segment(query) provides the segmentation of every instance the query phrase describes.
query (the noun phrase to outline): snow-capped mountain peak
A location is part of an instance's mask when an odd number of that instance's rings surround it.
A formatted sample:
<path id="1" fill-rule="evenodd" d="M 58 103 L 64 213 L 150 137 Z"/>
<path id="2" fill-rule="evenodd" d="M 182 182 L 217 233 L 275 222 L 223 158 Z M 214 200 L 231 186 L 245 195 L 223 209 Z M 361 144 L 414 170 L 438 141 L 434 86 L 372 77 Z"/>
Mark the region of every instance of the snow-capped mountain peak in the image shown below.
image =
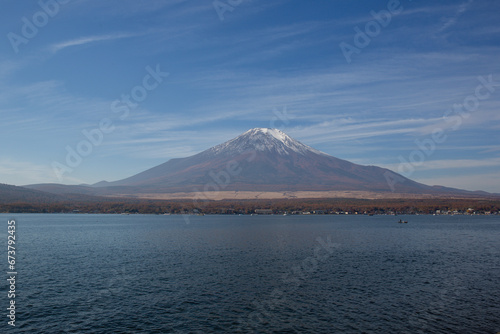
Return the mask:
<path id="1" fill-rule="evenodd" d="M 211 154 L 231 154 L 240 153 L 251 150 L 276 153 L 283 155 L 288 155 L 294 152 L 303 155 L 307 153 L 313 153 L 323 155 L 325 154 L 299 142 L 278 129 L 264 128 L 255 128 L 247 131 L 241 135 L 231 140 L 216 146 L 208 150 Z"/>
<path id="2" fill-rule="evenodd" d="M 279 140 L 283 142 L 288 139 L 292 139 L 290 137 L 281 131 L 277 129 L 267 128 L 253 128 L 255 129 L 251 129 L 243 134 L 256 135 L 260 133 L 261 133 L 265 135 L 270 135 Z"/>

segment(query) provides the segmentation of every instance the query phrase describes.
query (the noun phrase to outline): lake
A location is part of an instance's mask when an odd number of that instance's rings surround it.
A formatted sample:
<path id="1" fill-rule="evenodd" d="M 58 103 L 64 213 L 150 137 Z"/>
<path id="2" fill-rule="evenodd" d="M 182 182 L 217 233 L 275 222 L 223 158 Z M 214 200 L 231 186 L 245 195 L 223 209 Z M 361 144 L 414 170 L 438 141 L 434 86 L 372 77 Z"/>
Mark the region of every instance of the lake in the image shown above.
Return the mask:
<path id="1" fill-rule="evenodd" d="M 500 216 L 347 216 L 333 215 L 311 216 L 194 216 L 47 214 L 1 214 L 3 249 L 7 253 L 7 221 L 13 217 L 16 221 L 16 327 L 8 325 L 8 283 L 3 279 L 0 302 L 4 313 L 0 327 L 14 333 L 422 333 L 500 333 Z M 5 254 L 2 266 L 5 276 L 8 269 Z M 408 220 L 408 224 L 397 224 L 399 218 Z"/>

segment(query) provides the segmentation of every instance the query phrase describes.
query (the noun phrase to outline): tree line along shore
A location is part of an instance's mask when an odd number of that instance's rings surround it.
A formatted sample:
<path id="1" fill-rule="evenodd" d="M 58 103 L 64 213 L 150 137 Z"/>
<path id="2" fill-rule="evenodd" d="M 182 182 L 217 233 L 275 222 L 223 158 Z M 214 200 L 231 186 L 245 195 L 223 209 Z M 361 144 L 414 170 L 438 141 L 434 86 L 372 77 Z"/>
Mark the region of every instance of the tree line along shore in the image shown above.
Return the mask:
<path id="1" fill-rule="evenodd" d="M 500 213 L 500 199 L 489 200 L 485 199 L 373 199 L 369 200 L 357 199 L 297 199 L 263 200 L 227 200 L 196 202 L 189 200 L 151 200 L 106 198 L 98 201 L 65 201 L 45 203 L 41 202 L 22 202 L 0 203 L 0 212 L 5 213 L 84 213 L 117 214 L 125 213 L 132 214 L 365 214 L 369 215 L 390 214 L 479 214 L 494 215 Z"/>

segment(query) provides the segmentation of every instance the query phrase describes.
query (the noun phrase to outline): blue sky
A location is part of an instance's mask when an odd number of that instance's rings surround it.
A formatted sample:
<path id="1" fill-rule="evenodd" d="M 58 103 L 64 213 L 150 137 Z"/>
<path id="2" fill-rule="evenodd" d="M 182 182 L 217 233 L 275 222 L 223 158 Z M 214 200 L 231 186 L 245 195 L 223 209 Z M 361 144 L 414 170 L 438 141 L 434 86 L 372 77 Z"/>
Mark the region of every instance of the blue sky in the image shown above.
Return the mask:
<path id="1" fill-rule="evenodd" d="M 386 167 L 423 183 L 500 193 L 500 5 L 499 1 L 342 1 L 264 1 L 210 0 L 127 1 L 68 0 L 24 1 L 1 0 L 0 41 L 0 182 L 18 185 L 47 182 L 73 184 L 122 179 L 173 158 L 189 156 L 232 138 L 253 127 L 276 127 L 304 143 L 334 156 L 357 163 Z M 67 159 L 71 150 L 80 156 Z"/>

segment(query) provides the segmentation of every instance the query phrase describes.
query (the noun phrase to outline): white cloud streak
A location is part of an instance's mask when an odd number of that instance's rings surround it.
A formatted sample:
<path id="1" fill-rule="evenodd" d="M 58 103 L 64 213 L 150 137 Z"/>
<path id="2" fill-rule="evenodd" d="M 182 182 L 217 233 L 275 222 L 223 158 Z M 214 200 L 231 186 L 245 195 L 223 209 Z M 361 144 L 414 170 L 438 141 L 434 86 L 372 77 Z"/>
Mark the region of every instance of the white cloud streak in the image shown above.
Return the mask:
<path id="1" fill-rule="evenodd" d="M 80 37 L 80 38 L 70 40 L 54 44 L 49 47 L 52 53 L 56 53 L 66 48 L 70 47 L 83 45 L 97 42 L 104 41 L 114 40 L 133 37 L 139 36 L 142 34 L 122 33 L 115 34 L 110 34 L 95 36 Z"/>
<path id="2" fill-rule="evenodd" d="M 461 169 L 474 168 L 485 168 L 494 167 L 498 166 L 500 171 L 500 158 L 488 158 L 486 159 L 460 159 L 432 160 L 426 161 L 420 166 L 414 166 L 417 171 L 447 170 Z M 400 164 L 380 164 L 380 166 L 386 168 L 397 171 Z"/>
<path id="3" fill-rule="evenodd" d="M 446 20 L 443 25 L 439 28 L 438 32 L 442 32 L 448 29 L 457 23 L 457 21 L 468 9 L 473 2 L 475 0 L 468 0 L 468 1 L 459 5 L 454 16 L 451 17 Z"/>

